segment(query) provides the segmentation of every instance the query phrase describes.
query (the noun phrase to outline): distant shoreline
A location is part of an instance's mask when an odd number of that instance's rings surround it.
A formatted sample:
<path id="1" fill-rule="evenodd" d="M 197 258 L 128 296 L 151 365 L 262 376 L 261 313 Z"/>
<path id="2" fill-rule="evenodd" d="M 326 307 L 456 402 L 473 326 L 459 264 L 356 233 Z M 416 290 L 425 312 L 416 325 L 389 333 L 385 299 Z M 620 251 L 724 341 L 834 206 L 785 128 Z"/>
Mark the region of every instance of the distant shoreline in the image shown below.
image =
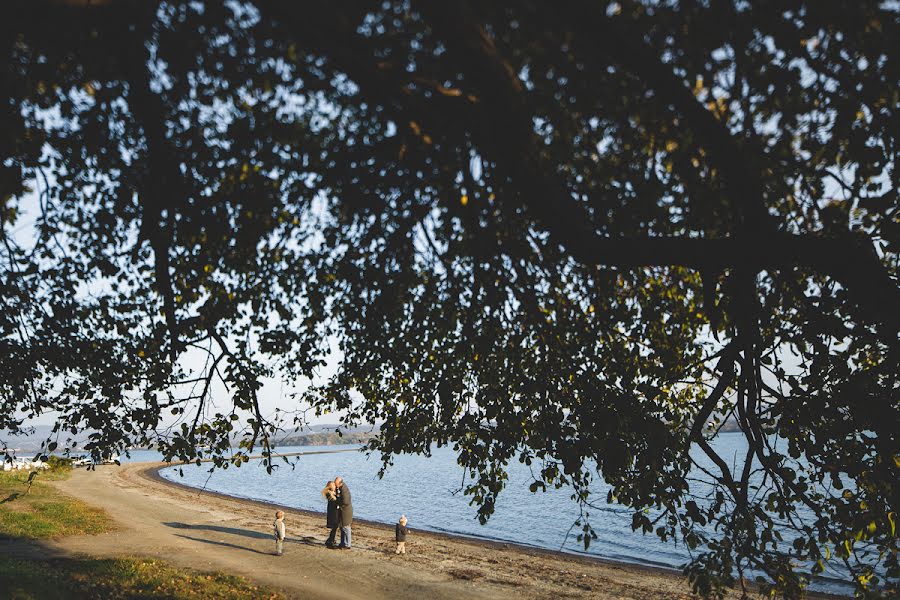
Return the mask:
<path id="1" fill-rule="evenodd" d="M 316 450 L 289 452 L 285 453 L 276 452 L 271 455 L 272 458 L 288 457 L 308 455 L 337 453 L 350 452 L 356 452 L 360 448 L 341 448 L 339 449 Z M 168 462 L 158 461 L 165 466 L 159 468 L 166 468 L 180 466 L 197 465 L 197 460 L 189 461 Z M 262 454 L 257 454 L 248 456 L 248 460 L 257 460 L 267 458 Z M 209 458 L 200 460 L 201 464 L 214 462 L 214 459 Z M 130 461 L 130 464 L 142 464 L 143 461 Z M 190 488 L 194 490 L 199 488 Z M 152 462 L 150 464 L 157 464 Z"/>

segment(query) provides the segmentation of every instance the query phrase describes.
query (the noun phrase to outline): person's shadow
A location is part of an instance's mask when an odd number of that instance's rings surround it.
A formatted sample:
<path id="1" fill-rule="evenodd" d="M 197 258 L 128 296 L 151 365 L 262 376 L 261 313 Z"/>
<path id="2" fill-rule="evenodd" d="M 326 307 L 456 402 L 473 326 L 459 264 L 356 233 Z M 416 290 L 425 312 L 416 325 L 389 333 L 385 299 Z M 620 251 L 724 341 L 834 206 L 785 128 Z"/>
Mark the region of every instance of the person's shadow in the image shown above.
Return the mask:
<path id="1" fill-rule="evenodd" d="M 255 539 L 273 541 L 273 536 L 257 531 L 239 528 L 200 524 L 189 524 L 177 522 L 166 522 L 162 524 L 170 528 L 198 531 L 207 531 Z M 272 553 L 224 541 L 212 540 L 180 534 L 175 534 L 179 537 L 208 544 L 239 549 L 254 553 L 268 555 Z M 316 538 L 309 536 L 303 536 L 298 538 L 288 537 L 285 541 L 289 543 L 294 543 L 315 546 L 322 545 Z"/>
<path id="2" fill-rule="evenodd" d="M 189 540 L 213 545 L 231 548 L 259 554 L 267 555 L 274 554 L 271 552 L 267 552 L 248 547 L 221 541 L 212 540 L 180 534 L 174 534 L 178 537 Z"/>
<path id="3" fill-rule="evenodd" d="M 180 529 L 184 529 L 200 531 L 210 531 L 257 539 L 271 539 L 272 535 L 257 531 L 230 527 L 226 527 L 215 525 L 193 524 L 189 524 L 178 522 L 164 522 L 163 525 L 173 528 Z"/>

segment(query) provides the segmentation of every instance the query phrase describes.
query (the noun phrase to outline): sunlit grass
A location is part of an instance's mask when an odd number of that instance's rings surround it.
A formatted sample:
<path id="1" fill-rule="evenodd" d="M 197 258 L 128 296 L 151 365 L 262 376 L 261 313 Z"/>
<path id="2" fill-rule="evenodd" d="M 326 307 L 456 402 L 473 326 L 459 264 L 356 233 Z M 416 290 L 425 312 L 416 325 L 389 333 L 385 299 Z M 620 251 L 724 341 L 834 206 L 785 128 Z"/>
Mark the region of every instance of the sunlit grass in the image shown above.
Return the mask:
<path id="1" fill-rule="evenodd" d="M 69 476 L 69 470 L 61 468 L 37 473 L 29 484 L 30 471 L 0 472 L 0 537 L 37 539 L 71 535 L 101 533 L 113 529 L 112 521 L 105 512 L 57 491 L 48 481 L 62 479 Z"/>
<path id="2" fill-rule="evenodd" d="M 104 600 L 126 598 L 206 599 L 212 598 L 228 600 L 254 598 L 281 599 L 282 595 L 269 589 L 258 586 L 244 578 L 217 572 L 205 573 L 171 567 L 163 562 L 150 559 L 102 559 L 27 561 L 0 557 L 0 590 L 7 590 L 10 600 L 50 599 L 54 600 L 92 598 Z"/>
<path id="3" fill-rule="evenodd" d="M 280 594 L 256 585 L 244 578 L 217 572 L 203 573 L 173 567 L 161 561 L 150 559 L 59 559 L 34 561 L 0 557 L 0 597 L 14 600 L 73 599 L 92 598 L 103 599 L 140 598 L 193 599 L 216 599 L 283 598 Z M 106 513 L 58 491 L 47 482 L 69 477 L 70 469 L 59 468 L 38 473 L 30 483 L 28 471 L 0 472 L 0 538 L 20 538 L 37 539 L 71 535 L 101 533 L 113 529 L 113 522 Z"/>

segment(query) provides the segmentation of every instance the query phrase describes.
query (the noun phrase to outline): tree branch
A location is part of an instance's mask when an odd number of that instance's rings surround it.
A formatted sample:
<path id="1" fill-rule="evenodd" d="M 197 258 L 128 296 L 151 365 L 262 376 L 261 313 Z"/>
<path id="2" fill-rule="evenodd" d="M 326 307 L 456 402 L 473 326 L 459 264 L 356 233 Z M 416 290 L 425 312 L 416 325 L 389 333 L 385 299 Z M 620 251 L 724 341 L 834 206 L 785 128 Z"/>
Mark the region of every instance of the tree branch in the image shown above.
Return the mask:
<path id="1" fill-rule="evenodd" d="M 170 270 L 170 259 L 171 229 L 168 223 L 169 215 L 163 213 L 171 204 L 173 199 L 183 195 L 183 178 L 168 141 L 165 122 L 166 111 L 162 99 L 150 89 L 150 74 L 147 67 L 148 51 L 145 45 L 149 38 L 152 19 L 156 3 L 150 3 L 139 13 L 134 42 L 125 65 L 129 86 L 129 104 L 132 112 L 143 131 L 147 147 L 147 170 L 144 174 L 140 196 L 142 211 L 140 237 L 149 240 L 154 254 L 156 280 L 163 300 L 164 314 L 171 339 L 170 358 L 174 361 L 182 346 L 179 341 L 179 325 L 177 320 L 174 293 Z"/>
<path id="2" fill-rule="evenodd" d="M 739 267 L 755 270 L 807 267 L 835 278 L 845 287 L 855 302 L 873 319 L 888 326 L 887 335 L 896 335 L 900 319 L 892 306 L 900 306 L 900 290 L 867 242 L 851 236 L 845 239 L 790 235 L 762 229 L 765 209 L 761 185 L 741 162 L 741 151 L 721 124 L 696 101 L 672 73 L 662 73 L 639 48 L 634 57 L 624 57 L 634 65 L 654 71 L 654 79 L 662 90 L 671 91 L 679 109 L 693 121 L 712 152 L 723 154 L 718 159 L 730 173 L 730 188 L 744 206 L 745 218 L 750 220 L 740 239 L 657 238 L 615 239 L 600 237 L 592 226 L 589 214 L 573 199 L 564 180 L 556 172 L 555 166 L 542 157 L 521 82 L 512 67 L 502 58 L 488 35 L 473 19 L 464 0 L 457 2 L 415 2 L 437 35 L 447 43 L 468 83 L 479 87 L 480 107 L 488 112 L 493 131 L 472 133 L 480 136 L 513 181 L 517 198 L 549 231 L 553 239 L 583 264 L 622 267 L 626 268 L 669 265 L 712 270 Z"/>

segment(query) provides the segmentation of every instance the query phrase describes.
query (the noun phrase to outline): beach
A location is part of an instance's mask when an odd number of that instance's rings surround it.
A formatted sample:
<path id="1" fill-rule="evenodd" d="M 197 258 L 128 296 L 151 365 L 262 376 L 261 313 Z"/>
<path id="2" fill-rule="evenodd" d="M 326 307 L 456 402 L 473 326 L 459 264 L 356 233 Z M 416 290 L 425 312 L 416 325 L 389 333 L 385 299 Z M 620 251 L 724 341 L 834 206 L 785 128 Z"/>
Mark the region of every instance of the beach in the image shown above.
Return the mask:
<path id="1" fill-rule="evenodd" d="M 394 555 L 393 526 L 354 519 L 352 551 L 326 549 L 324 515 L 199 490 L 165 480 L 157 473 L 164 463 L 130 463 L 75 471 L 70 478 L 54 483 L 61 491 L 107 511 L 116 523 L 116 530 L 99 535 L 67 537 L 42 541 L 0 540 L 0 548 L 11 555 L 27 558 L 70 557 L 84 555 L 101 558 L 130 556 L 157 557 L 177 566 L 203 570 L 218 570 L 245 577 L 283 592 L 288 598 L 356 599 L 385 598 L 472 599 L 531 598 L 664 599 L 692 598 L 686 578 L 680 572 L 618 563 L 514 545 L 418 531 L 412 526 L 405 557 Z M 285 510 L 288 536 L 283 557 L 273 556 L 272 523 L 277 508 Z"/>

